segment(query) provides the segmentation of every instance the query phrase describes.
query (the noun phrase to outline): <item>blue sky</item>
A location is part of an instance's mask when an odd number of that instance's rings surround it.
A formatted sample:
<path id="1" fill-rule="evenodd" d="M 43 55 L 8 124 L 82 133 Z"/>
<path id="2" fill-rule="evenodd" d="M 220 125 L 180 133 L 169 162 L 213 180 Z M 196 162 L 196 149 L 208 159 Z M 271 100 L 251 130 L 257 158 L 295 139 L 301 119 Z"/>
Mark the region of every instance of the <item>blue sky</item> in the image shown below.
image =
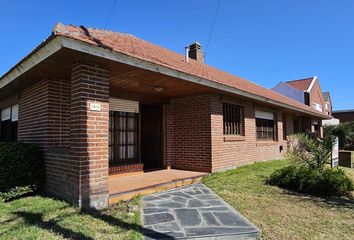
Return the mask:
<path id="1" fill-rule="evenodd" d="M 118 0 L 113 10 L 114 0 L 88 1 L 38 1 L 0 0 L 0 76 L 49 35 L 56 22 L 102 28 L 129 33 L 182 54 L 186 45 L 199 40 L 207 52 L 206 62 L 211 65 L 269 88 L 281 81 L 304 78 L 315 75 L 319 77 L 323 91 L 330 90 L 335 109 L 343 109 L 354 108 L 354 0 L 335 1 L 329 0 L 221 0 L 211 39 L 207 48 L 209 36 L 218 0 Z"/>

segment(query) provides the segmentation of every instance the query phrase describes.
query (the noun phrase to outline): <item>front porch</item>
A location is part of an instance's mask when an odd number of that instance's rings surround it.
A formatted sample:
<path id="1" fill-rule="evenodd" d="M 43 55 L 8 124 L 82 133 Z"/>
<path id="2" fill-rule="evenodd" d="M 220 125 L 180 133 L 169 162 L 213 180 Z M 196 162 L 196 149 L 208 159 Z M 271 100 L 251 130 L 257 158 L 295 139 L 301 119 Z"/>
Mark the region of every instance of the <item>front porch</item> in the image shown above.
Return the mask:
<path id="1" fill-rule="evenodd" d="M 121 200 L 126 200 L 131 198 L 137 195 L 145 195 L 165 190 L 183 186 L 188 185 L 199 182 L 203 177 L 209 173 L 202 172 L 190 171 L 171 169 L 164 169 L 148 172 L 142 173 L 138 173 L 126 175 L 121 174 L 115 175 L 110 175 L 109 178 L 108 189 L 109 187 L 109 204 L 112 204 Z"/>

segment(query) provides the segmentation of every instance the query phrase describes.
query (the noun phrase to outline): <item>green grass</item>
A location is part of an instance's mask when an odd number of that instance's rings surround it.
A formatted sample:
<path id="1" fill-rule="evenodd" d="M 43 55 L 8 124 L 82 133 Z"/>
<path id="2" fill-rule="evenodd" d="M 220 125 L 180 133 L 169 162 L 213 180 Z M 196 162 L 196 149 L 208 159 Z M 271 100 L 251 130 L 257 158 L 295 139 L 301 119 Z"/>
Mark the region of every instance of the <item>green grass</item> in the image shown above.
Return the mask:
<path id="1" fill-rule="evenodd" d="M 96 239 L 141 239 L 141 231 L 139 211 L 133 211 L 131 206 L 139 205 L 139 198 L 129 202 L 121 202 L 101 212 L 96 211 L 82 212 L 76 207 L 71 206 L 66 202 L 43 196 L 34 196 L 20 199 L 5 203 L 0 203 L 0 239 L 81 239 L 85 240 Z"/>
<path id="2" fill-rule="evenodd" d="M 259 163 L 220 173 L 213 174 L 203 179 L 204 183 L 261 229 L 263 234 L 262 239 L 353 239 L 354 233 L 354 199 L 350 197 L 344 198 L 320 198 L 311 196 L 292 193 L 274 186 L 267 185 L 265 181 L 275 169 L 281 168 L 287 164 L 285 161 L 276 160 L 272 161 Z M 354 179 L 354 169 L 346 169 L 345 171 Z"/>
<path id="3" fill-rule="evenodd" d="M 306 195 L 301 195 L 289 192 L 276 187 L 265 184 L 266 178 L 276 169 L 285 166 L 287 162 L 278 160 L 255 164 L 224 172 L 210 175 L 202 181 L 217 193 L 263 231 L 263 239 L 351 239 L 354 234 L 354 198 L 318 198 Z M 129 202 L 120 202 L 101 212 L 95 211 L 83 212 L 66 202 L 43 196 L 24 197 L 7 203 L 0 203 L 0 239 L 81 239 L 85 240 L 98 239 L 142 239 L 139 210 L 132 210 L 132 206 L 139 206 L 141 201 L 137 198 Z M 349 174 L 354 181 L 354 169 L 344 169 Z"/>

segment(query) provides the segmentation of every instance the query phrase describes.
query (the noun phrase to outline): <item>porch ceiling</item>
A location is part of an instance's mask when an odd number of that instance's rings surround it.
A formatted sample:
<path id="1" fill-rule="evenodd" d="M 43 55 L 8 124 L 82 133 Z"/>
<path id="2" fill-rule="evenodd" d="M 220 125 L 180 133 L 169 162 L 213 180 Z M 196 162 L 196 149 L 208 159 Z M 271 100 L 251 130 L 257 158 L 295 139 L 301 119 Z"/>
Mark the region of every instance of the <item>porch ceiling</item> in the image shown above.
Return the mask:
<path id="1" fill-rule="evenodd" d="M 213 89 L 200 85 L 158 73 L 146 70 L 136 67 L 127 65 L 120 63 L 113 63 L 110 68 L 111 69 L 110 86 L 113 95 L 115 90 L 122 92 L 126 92 L 166 99 L 196 94 L 208 93 L 213 92 Z M 164 88 L 161 92 L 157 92 L 154 88 L 157 86 Z"/>
<path id="2" fill-rule="evenodd" d="M 107 68 L 111 71 L 110 78 L 110 89 L 111 95 L 118 95 L 122 97 L 145 98 L 151 97 L 160 101 L 167 101 L 171 98 L 196 94 L 206 93 L 216 91 L 208 87 L 169 76 L 160 73 L 147 70 L 121 63 L 97 57 L 87 54 L 63 48 L 37 65 L 30 69 L 15 80 L 0 90 L 0 99 L 9 96 L 17 91 L 21 90 L 40 80 L 48 78 L 70 79 L 72 65 L 77 62 L 99 63 L 102 67 Z M 165 89 L 161 92 L 156 92 L 154 86 L 160 86 Z"/>

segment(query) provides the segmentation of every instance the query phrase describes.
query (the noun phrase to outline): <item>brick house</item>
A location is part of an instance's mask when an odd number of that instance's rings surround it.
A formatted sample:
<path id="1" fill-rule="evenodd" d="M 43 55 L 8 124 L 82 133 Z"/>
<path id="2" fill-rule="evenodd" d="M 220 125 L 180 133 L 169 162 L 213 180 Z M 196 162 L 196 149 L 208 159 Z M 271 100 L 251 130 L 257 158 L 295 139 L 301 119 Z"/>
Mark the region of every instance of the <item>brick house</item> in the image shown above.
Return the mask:
<path id="1" fill-rule="evenodd" d="M 334 117 L 340 120 L 340 122 L 354 122 L 354 109 L 349 109 L 347 110 L 339 110 L 333 111 L 333 117 Z"/>
<path id="2" fill-rule="evenodd" d="M 332 116 L 332 104 L 329 92 L 322 92 L 320 84 L 318 78 L 316 77 L 312 77 L 298 80 L 294 80 L 285 82 L 281 82 L 276 86 L 272 90 L 282 94 L 282 95 L 286 96 L 311 107 L 317 111 L 321 112 L 327 115 Z M 315 121 L 313 126 L 313 130 L 320 136 L 322 136 L 321 127 L 322 123 L 319 121 Z"/>
<path id="3" fill-rule="evenodd" d="M 325 106 L 324 110 L 325 108 L 325 113 L 328 115 L 332 116 L 333 110 L 332 100 L 331 99 L 330 92 L 323 92 L 324 101 L 325 105 L 323 106 Z"/>
<path id="4" fill-rule="evenodd" d="M 284 95 L 307 105 L 315 109 L 328 115 L 332 115 L 332 105 L 330 96 L 330 92 L 322 92 L 320 84 L 318 78 L 316 77 L 312 77 L 298 80 L 294 80 L 285 82 L 281 82 L 276 86 L 272 90 L 280 93 Z"/>
<path id="5" fill-rule="evenodd" d="M 204 64 L 203 52 L 199 43 L 190 44 L 184 56 L 130 35 L 91 28 L 68 26 L 59 23 L 55 26 L 51 35 L 35 49 L 0 78 L 1 137 L 3 141 L 19 141 L 37 143 L 44 152 L 47 176 L 46 191 L 76 203 L 83 207 L 101 208 L 107 205 L 109 197 L 109 176 L 129 172 L 167 168 L 204 172 L 214 172 L 258 161 L 281 158 L 287 150 L 286 139 L 288 135 L 301 131 L 315 131 L 314 125 L 329 116 L 297 101 L 248 81 Z"/>

